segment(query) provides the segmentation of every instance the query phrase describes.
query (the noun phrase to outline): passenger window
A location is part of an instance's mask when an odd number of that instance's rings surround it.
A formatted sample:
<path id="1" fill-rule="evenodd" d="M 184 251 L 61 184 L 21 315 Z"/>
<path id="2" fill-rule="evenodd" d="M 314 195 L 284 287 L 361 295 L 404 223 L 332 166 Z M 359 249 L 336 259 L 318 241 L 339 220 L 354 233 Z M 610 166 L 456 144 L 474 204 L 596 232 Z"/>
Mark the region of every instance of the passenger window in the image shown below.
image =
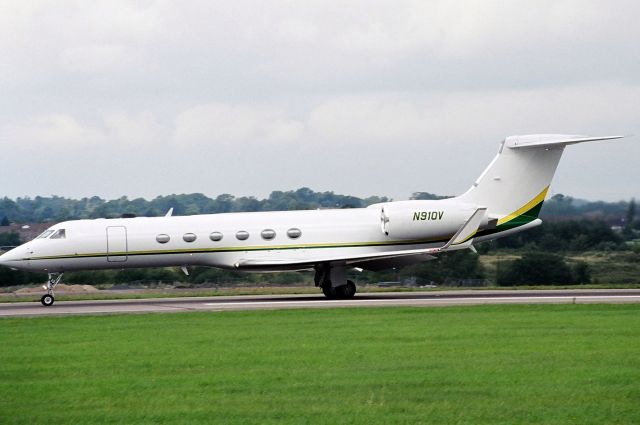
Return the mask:
<path id="1" fill-rule="evenodd" d="M 276 232 L 272 229 L 266 229 L 261 232 L 261 234 L 262 238 L 266 240 L 271 240 L 275 238 L 276 234 Z"/>
<path id="2" fill-rule="evenodd" d="M 301 231 L 299 228 L 292 228 L 287 231 L 287 236 L 292 239 L 296 239 L 300 237 L 302 232 Z"/>
<path id="3" fill-rule="evenodd" d="M 50 239 L 64 239 L 66 238 L 66 234 L 65 229 L 60 229 L 56 231 L 50 237 Z"/>
<path id="4" fill-rule="evenodd" d="M 212 232 L 210 235 L 210 239 L 213 241 L 218 241 L 222 240 L 223 236 L 224 235 L 220 232 Z"/>
<path id="5" fill-rule="evenodd" d="M 245 240 L 249 238 L 249 233 L 246 231 L 241 230 L 236 233 L 236 238 L 239 240 Z"/>
<path id="6" fill-rule="evenodd" d="M 162 244 L 167 243 L 170 241 L 170 236 L 166 234 L 160 234 L 156 236 L 156 238 L 157 242 Z"/>
<path id="7" fill-rule="evenodd" d="M 197 237 L 195 234 L 191 233 L 187 233 L 183 235 L 183 240 L 186 242 L 193 242 L 195 241 Z"/>

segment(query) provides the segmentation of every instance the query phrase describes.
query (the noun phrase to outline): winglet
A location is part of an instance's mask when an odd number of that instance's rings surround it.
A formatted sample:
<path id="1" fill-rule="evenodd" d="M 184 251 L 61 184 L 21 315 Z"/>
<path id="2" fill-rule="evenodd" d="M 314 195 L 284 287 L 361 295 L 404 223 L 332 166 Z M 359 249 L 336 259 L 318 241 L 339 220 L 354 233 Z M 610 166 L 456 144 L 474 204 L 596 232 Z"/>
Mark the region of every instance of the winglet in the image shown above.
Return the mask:
<path id="1" fill-rule="evenodd" d="M 169 217 L 172 216 L 174 208 L 173 210 L 173 207 L 171 207 L 165 215 L 165 217 Z"/>
<path id="2" fill-rule="evenodd" d="M 470 245 L 471 241 L 470 241 L 476 233 L 486 213 L 487 209 L 485 206 L 477 209 L 465 223 L 444 246 L 439 249 L 442 251 L 447 249 L 451 246 L 455 246 L 463 244 L 467 244 Z"/>

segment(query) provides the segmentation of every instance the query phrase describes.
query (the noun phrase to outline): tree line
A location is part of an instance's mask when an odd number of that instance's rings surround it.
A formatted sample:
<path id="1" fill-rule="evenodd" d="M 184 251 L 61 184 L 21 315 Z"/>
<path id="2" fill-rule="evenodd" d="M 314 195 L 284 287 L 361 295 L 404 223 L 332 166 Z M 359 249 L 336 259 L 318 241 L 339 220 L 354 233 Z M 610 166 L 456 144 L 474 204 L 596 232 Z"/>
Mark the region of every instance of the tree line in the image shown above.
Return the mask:
<path id="1" fill-rule="evenodd" d="M 222 194 L 212 198 L 200 193 L 159 196 L 151 200 L 140 198 L 130 200 L 126 196 L 116 199 L 108 200 L 95 196 L 90 198 L 72 199 L 58 196 L 10 199 L 6 197 L 0 199 L 0 219 L 16 223 L 37 222 L 54 222 L 67 220 L 101 218 L 116 218 L 124 214 L 150 217 L 163 215 L 172 207 L 174 215 L 189 215 L 214 213 L 266 211 L 330 208 L 350 208 L 365 207 L 371 204 L 389 201 L 387 197 L 373 196 L 365 198 L 336 194 L 330 191 L 316 192 L 308 188 L 301 188 L 293 191 L 273 191 L 267 198 L 259 199 L 255 197 L 238 197 L 228 194 Z"/>
<path id="2" fill-rule="evenodd" d="M 251 196 L 236 197 L 230 194 L 222 194 L 212 198 L 200 193 L 159 196 L 151 200 L 140 198 L 130 199 L 125 196 L 110 201 L 97 196 L 74 199 L 56 196 L 44 197 L 20 197 L 14 200 L 7 197 L 0 198 L 0 226 L 10 223 L 51 222 L 76 219 L 111 218 L 119 217 L 123 214 L 130 214 L 138 216 L 163 216 L 170 208 L 174 208 L 174 215 L 187 215 L 211 213 L 290 210 L 326 208 L 352 208 L 365 207 L 374 203 L 390 201 L 390 197 L 382 196 L 359 197 L 337 194 L 331 191 L 319 192 L 304 187 L 296 190 L 286 191 L 273 191 L 268 197 L 261 199 Z M 635 212 L 635 202 L 590 202 L 562 195 L 556 195 L 545 202 L 541 215 L 543 220 L 576 220 L 586 218 L 592 220 L 599 220 L 611 225 L 624 226 L 630 222 L 627 216 L 632 206 Z M 427 192 L 414 192 L 411 199 L 431 200 L 449 198 Z"/>

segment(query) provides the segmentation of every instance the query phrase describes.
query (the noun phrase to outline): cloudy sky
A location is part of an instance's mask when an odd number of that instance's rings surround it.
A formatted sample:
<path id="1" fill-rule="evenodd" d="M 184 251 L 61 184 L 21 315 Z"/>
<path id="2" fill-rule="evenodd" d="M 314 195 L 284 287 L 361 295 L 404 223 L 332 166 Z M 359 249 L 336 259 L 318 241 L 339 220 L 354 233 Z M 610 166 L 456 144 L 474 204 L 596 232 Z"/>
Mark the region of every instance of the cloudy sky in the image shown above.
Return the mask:
<path id="1" fill-rule="evenodd" d="M 0 161 L 2 173 L 0 196 L 60 195 L 64 196 L 143 197 L 190 192 L 266 196 L 271 191 L 305 187 L 361 196 L 377 194 L 405 200 L 416 190 L 451 195 L 465 191 L 494 155 L 499 141 L 510 134 L 555 133 L 603 135 L 640 133 L 640 7 L 638 1 L 372 1 L 124 1 L 63 1 L 0 0 Z M 589 199 L 617 200 L 640 196 L 640 137 L 567 148 L 551 191 Z"/>

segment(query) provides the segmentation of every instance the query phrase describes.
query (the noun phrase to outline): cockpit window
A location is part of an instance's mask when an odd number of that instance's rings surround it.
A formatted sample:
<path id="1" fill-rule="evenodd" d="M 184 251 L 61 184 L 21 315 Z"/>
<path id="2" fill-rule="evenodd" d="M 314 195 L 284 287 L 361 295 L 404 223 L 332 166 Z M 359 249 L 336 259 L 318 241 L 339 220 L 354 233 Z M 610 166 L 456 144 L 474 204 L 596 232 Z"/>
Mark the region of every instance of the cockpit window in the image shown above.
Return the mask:
<path id="1" fill-rule="evenodd" d="M 50 239 L 64 239 L 66 238 L 66 234 L 65 229 L 60 229 L 56 231 L 55 232 L 54 234 L 50 236 Z"/>
<path id="2" fill-rule="evenodd" d="M 54 234 L 54 230 L 47 230 L 45 231 L 37 237 L 35 238 L 38 239 L 45 238 L 49 237 L 53 232 Z"/>

